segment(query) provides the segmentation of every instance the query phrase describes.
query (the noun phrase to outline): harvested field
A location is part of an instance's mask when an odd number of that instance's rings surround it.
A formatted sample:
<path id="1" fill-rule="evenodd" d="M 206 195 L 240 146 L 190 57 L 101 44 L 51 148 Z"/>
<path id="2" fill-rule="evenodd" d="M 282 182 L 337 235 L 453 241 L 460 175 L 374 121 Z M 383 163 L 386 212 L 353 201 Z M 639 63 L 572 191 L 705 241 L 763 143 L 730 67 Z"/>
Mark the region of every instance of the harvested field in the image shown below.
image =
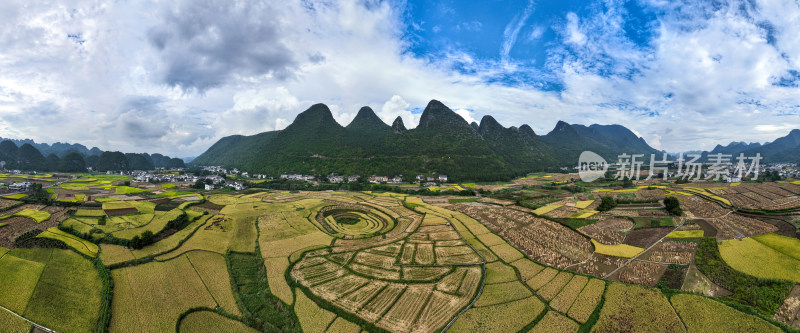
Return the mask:
<path id="1" fill-rule="evenodd" d="M 523 212 L 508 208 L 498 207 L 479 207 L 466 204 L 454 204 L 446 207 L 466 214 L 477 219 L 493 232 L 502 236 L 515 247 L 523 251 L 534 260 L 552 266 L 562 268 L 583 261 L 591 255 L 591 245 L 588 240 L 576 232 L 561 224 Z M 514 261 L 509 258 L 504 258 L 500 253 L 494 252 L 506 262 Z M 485 244 L 491 248 L 491 244 Z"/>
<path id="2" fill-rule="evenodd" d="M 619 281 L 631 284 L 647 286 L 653 286 L 658 282 L 662 275 L 667 268 L 667 266 L 665 265 L 642 261 L 635 260 L 630 263 L 615 273 Z"/>
<path id="3" fill-rule="evenodd" d="M 652 245 L 660 239 L 664 237 L 671 232 L 674 228 L 648 228 L 642 229 L 635 230 L 629 233 L 626 237 L 624 243 L 633 246 L 643 248 L 647 248 Z"/>
<path id="4" fill-rule="evenodd" d="M 683 284 L 681 290 L 688 292 L 699 294 L 712 297 L 723 297 L 732 295 L 731 292 L 717 285 L 710 280 L 701 272 L 697 268 L 693 263 L 688 270 Z"/>
<path id="5" fill-rule="evenodd" d="M 627 232 L 628 232 L 633 228 L 634 224 L 629 219 L 615 218 L 600 220 L 596 223 L 579 228 L 578 231 L 590 237 L 600 243 L 608 245 L 614 245 L 621 244 L 625 238 Z"/>

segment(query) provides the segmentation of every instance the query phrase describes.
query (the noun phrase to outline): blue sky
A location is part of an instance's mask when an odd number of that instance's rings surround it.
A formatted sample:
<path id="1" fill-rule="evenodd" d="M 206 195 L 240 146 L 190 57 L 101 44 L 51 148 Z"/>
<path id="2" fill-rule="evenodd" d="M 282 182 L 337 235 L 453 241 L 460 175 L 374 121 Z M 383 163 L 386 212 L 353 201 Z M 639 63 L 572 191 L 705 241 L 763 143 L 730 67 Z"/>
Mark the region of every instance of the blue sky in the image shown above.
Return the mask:
<path id="1" fill-rule="evenodd" d="M 757 0 L 673 1 L 660 0 L 524 1 L 381 1 L 377 0 L 281 1 L 120 1 L 104 4 L 86 0 L 26 1 L 0 1 L 0 133 L 0 137 L 30 138 L 40 142 L 75 142 L 104 149 L 131 152 L 158 152 L 180 156 L 198 155 L 224 135 L 256 133 L 283 128 L 313 103 L 327 103 L 339 122 L 347 125 L 362 105 L 371 106 L 387 124 L 399 115 L 408 127 L 414 127 L 427 101 L 438 98 L 470 122 L 490 114 L 505 126 L 529 125 L 539 134 L 547 134 L 559 120 L 581 124 L 622 124 L 654 146 L 671 152 L 706 149 L 733 141 L 771 141 L 800 126 L 800 5 L 794 0 L 763 1 Z"/>

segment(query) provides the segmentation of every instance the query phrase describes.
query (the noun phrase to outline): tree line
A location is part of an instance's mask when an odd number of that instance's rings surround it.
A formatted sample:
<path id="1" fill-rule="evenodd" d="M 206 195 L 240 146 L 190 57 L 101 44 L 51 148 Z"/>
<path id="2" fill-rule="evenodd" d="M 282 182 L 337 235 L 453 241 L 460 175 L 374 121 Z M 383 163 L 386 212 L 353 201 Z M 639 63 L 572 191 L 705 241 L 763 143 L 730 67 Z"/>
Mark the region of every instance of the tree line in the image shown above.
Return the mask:
<path id="1" fill-rule="evenodd" d="M 68 172 L 82 172 L 90 168 L 95 171 L 119 171 L 142 170 L 152 170 L 158 168 L 185 168 L 184 161 L 178 158 L 173 158 L 159 154 L 110 152 L 106 151 L 99 155 L 85 156 L 78 152 L 70 152 L 60 157 L 55 154 L 44 155 L 31 144 L 26 143 L 19 147 L 10 140 L 0 141 L 0 169 L 33 171 Z"/>

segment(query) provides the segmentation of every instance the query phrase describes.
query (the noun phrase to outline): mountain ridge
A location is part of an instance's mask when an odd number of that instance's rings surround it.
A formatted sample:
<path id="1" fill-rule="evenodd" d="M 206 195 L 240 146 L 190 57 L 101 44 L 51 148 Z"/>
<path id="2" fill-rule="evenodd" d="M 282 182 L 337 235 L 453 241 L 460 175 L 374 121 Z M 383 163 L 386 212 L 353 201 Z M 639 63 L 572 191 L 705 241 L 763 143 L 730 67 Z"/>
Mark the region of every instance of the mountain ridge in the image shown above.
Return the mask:
<path id="1" fill-rule="evenodd" d="M 419 124 L 408 130 L 399 116 L 391 125 L 386 124 L 368 107 L 362 107 L 349 125 L 343 127 L 334 119 L 328 107 L 323 104 L 315 104 L 299 114 L 292 123 L 283 130 L 261 133 L 250 136 L 231 136 L 222 138 L 194 160 L 191 165 L 220 165 L 274 175 L 285 173 L 387 175 L 446 174 L 453 180 L 503 180 L 534 171 L 556 171 L 559 167 L 576 165 L 578 156 L 583 150 L 591 150 L 610 160 L 615 160 L 619 153 L 650 153 L 658 151 L 625 127 L 618 125 L 571 125 L 560 120 L 551 132 L 538 136 L 529 125 L 504 127 L 491 116 L 484 116 L 480 123 L 470 123 L 438 100 L 431 100 L 421 114 Z"/>

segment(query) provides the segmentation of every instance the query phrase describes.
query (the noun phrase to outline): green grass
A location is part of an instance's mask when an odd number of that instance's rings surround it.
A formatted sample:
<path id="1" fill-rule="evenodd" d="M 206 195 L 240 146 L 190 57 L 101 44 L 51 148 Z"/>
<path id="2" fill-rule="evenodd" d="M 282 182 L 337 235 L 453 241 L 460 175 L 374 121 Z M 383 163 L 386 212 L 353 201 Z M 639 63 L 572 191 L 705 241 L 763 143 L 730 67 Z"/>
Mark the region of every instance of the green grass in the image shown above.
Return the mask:
<path id="1" fill-rule="evenodd" d="M 778 309 L 795 284 L 787 281 L 763 279 L 743 273 L 733 268 L 724 260 L 716 240 L 712 238 L 703 238 L 696 252 L 695 259 L 696 268 L 713 282 L 722 287 L 731 291 L 735 294 L 726 298 L 728 300 L 751 306 L 760 312 L 771 317 Z M 747 265 L 758 266 L 765 263 L 772 265 L 775 264 L 768 261 L 757 261 L 743 264 Z M 760 244 L 752 239 L 748 244 Z M 754 249 L 746 249 L 751 253 Z M 756 252 L 760 247 L 755 246 Z M 766 248 L 764 245 L 761 249 Z"/>
<path id="2" fill-rule="evenodd" d="M 228 269 L 231 274 L 235 293 L 246 318 L 254 323 L 256 327 L 263 331 L 277 331 L 279 327 L 284 331 L 290 331 L 301 332 L 300 325 L 289 309 L 277 297 L 270 293 L 264 266 L 264 262 L 258 254 L 230 253 L 227 257 Z"/>
<path id="3" fill-rule="evenodd" d="M 161 187 L 164 188 L 170 188 L 175 187 L 178 185 L 174 184 L 161 184 Z"/>
<path id="4" fill-rule="evenodd" d="M 15 195 L 11 195 L 3 197 L 4 198 L 18 200 L 26 197 L 29 195 L 23 194 L 13 194 Z"/>
<path id="5" fill-rule="evenodd" d="M 33 220 L 37 223 L 40 223 L 49 219 L 50 218 L 50 214 L 46 212 L 33 209 L 24 209 L 12 215 L 16 216 L 25 217 Z"/>

